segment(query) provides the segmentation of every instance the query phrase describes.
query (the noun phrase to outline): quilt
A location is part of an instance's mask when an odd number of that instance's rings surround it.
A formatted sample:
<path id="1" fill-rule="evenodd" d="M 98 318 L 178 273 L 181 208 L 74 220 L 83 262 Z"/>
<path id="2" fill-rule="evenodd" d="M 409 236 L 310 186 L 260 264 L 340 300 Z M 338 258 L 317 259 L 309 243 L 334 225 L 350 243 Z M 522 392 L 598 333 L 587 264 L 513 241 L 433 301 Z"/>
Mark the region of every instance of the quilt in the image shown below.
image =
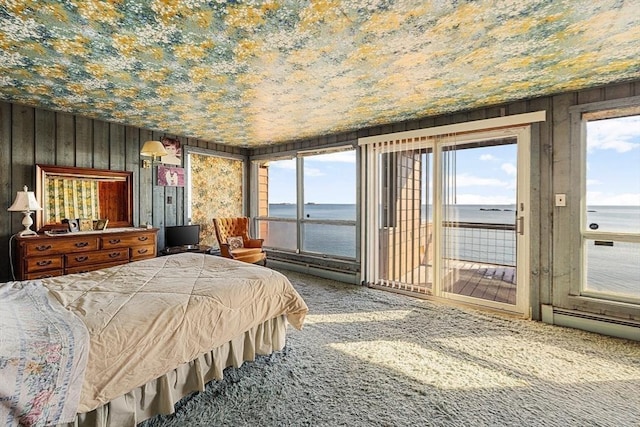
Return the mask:
<path id="1" fill-rule="evenodd" d="M 69 422 L 74 419 L 79 401 L 88 355 L 89 337 L 87 329 L 79 318 L 49 298 L 48 291 L 37 281 L 0 283 L 0 424 L 8 426 L 41 426 Z"/>

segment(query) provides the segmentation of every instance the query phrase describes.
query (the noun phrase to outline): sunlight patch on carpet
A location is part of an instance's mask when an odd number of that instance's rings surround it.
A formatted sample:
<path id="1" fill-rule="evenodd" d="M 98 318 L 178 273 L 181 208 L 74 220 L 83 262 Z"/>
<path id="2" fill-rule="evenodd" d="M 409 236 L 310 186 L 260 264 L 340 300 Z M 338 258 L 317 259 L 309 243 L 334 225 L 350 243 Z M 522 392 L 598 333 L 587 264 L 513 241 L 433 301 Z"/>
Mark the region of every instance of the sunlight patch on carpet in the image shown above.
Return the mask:
<path id="1" fill-rule="evenodd" d="M 517 372 L 546 381 L 562 384 L 573 384 L 577 383 L 634 380 L 640 380 L 640 367 L 622 363 L 588 354 L 583 354 L 563 346 L 546 344 L 542 342 L 511 336 L 502 335 L 498 336 L 449 338 L 433 340 L 455 352 L 464 354 L 502 366 L 510 371 Z M 545 364 L 539 361 L 546 360 Z"/>
<path id="2" fill-rule="evenodd" d="M 410 310 L 389 310 L 385 311 L 360 312 L 348 313 L 327 314 L 317 315 L 308 314 L 305 319 L 305 324 L 338 323 L 354 323 L 361 322 L 402 320 L 412 313 Z"/>
<path id="3" fill-rule="evenodd" d="M 367 362 L 387 368 L 425 384 L 444 390 L 455 389 L 467 390 L 472 389 L 485 389 L 521 387 L 525 387 L 530 384 L 522 380 L 508 376 L 502 373 L 459 358 L 452 354 L 446 354 L 425 348 L 413 343 L 404 341 L 368 341 L 364 342 L 336 343 L 328 345 L 334 349 Z"/>

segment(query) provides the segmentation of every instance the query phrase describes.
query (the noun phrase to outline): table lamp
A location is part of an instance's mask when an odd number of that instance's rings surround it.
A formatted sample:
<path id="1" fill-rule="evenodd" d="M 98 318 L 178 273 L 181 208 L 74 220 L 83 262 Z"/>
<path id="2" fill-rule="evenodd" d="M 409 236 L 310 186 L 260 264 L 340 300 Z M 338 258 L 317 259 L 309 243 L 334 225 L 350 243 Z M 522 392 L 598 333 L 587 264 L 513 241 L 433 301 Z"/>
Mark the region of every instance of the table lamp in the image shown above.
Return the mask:
<path id="1" fill-rule="evenodd" d="M 29 228 L 33 223 L 31 216 L 32 211 L 42 210 L 35 197 L 34 192 L 28 191 L 27 186 L 23 186 L 24 191 L 18 191 L 14 203 L 7 210 L 11 212 L 22 212 L 24 216 L 22 222 L 25 229 L 18 234 L 20 237 L 31 236 L 37 236 L 37 233 Z"/>

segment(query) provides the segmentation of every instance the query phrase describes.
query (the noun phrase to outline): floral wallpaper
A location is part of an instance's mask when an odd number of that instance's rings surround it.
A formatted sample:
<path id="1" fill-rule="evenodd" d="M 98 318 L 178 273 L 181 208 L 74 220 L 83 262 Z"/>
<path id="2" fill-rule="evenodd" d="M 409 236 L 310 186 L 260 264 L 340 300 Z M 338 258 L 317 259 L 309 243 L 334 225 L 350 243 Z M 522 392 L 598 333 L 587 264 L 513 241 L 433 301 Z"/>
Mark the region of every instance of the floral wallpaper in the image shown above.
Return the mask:
<path id="1" fill-rule="evenodd" d="M 278 143 L 510 101 L 640 78 L 640 3 L 636 0 L 484 0 L 474 1 L 374 0 L 182 0 L 1 0 L 0 5 L 0 99 L 221 143 L 247 147 Z"/>
<path id="2" fill-rule="evenodd" d="M 200 154 L 190 153 L 191 209 L 191 220 L 193 224 L 200 224 L 200 243 L 206 245 L 210 245 L 215 249 L 219 248 L 213 224 L 213 217 L 231 217 L 243 215 L 243 161 Z"/>

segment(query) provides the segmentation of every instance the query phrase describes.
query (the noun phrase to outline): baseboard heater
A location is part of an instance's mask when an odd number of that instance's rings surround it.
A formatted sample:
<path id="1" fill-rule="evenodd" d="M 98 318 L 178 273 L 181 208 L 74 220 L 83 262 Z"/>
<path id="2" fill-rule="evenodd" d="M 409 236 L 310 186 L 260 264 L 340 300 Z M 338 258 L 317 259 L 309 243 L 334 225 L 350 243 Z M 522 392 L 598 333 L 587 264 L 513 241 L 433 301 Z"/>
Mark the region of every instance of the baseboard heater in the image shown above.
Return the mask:
<path id="1" fill-rule="evenodd" d="M 569 327 L 621 338 L 640 341 L 640 322 L 636 321 L 616 318 L 573 310 L 563 309 L 547 305 L 542 305 L 542 321 L 546 323 L 562 326 Z"/>
<path id="2" fill-rule="evenodd" d="M 269 266 L 282 268 L 309 274 L 321 277 L 348 283 L 358 284 L 360 277 L 359 271 L 357 271 L 357 264 L 325 258 L 318 258 L 306 255 L 286 254 L 279 252 L 268 251 L 267 265 Z"/>

